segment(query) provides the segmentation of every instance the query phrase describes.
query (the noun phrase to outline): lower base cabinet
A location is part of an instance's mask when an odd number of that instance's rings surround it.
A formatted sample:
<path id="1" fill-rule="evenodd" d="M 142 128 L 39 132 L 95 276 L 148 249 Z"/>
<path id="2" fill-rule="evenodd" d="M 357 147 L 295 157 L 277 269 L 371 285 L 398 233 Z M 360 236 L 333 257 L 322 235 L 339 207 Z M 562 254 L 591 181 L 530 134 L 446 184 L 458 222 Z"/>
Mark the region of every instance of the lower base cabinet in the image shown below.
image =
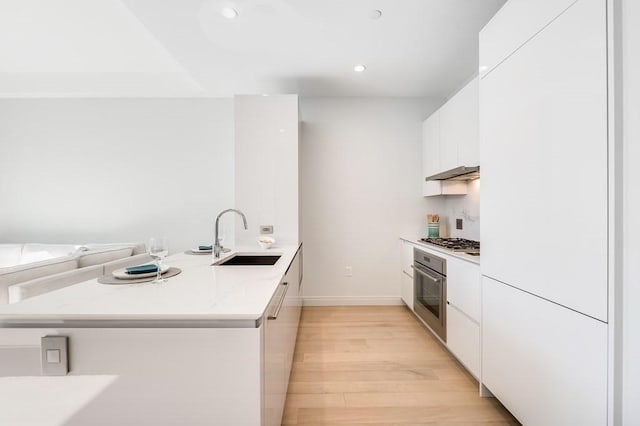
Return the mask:
<path id="1" fill-rule="evenodd" d="M 598 426 L 607 424 L 607 324 L 483 276 L 482 301 L 482 382 L 524 425 L 565 425 Z"/>
<path id="2" fill-rule="evenodd" d="M 469 371 L 474 376 L 478 379 L 480 376 L 480 326 L 455 306 L 448 303 L 446 313 L 447 317 L 447 347 Z"/>
<path id="3" fill-rule="evenodd" d="M 401 298 L 406 305 L 412 310 L 414 309 L 414 287 L 413 278 L 402 271 L 401 274 Z"/>
<path id="4" fill-rule="evenodd" d="M 263 368 L 263 403 L 262 426 L 277 426 L 281 425 L 296 340 L 302 303 L 300 292 L 301 276 L 301 248 L 291 264 L 267 308 L 264 317 Z"/>

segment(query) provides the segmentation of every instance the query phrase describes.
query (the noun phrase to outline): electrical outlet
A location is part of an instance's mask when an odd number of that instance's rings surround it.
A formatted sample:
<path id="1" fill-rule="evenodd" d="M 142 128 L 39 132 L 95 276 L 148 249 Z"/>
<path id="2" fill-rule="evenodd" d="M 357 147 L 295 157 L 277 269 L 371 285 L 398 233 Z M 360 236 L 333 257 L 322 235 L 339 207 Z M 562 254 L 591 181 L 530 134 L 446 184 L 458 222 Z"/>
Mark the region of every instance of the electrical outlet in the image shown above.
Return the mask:
<path id="1" fill-rule="evenodd" d="M 273 234 L 273 225 L 260 225 L 260 234 Z"/>
<path id="2" fill-rule="evenodd" d="M 461 230 L 463 229 L 463 219 L 459 218 L 457 218 L 456 221 L 456 229 Z"/>
<path id="3" fill-rule="evenodd" d="M 42 374 L 46 376 L 56 376 L 67 375 L 69 371 L 68 354 L 68 336 L 55 336 L 45 336 L 41 337 L 41 352 Z"/>
<path id="4" fill-rule="evenodd" d="M 346 268 L 345 266 L 345 276 L 350 277 L 352 277 L 353 273 L 353 270 L 351 266 L 347 266 Z"/>

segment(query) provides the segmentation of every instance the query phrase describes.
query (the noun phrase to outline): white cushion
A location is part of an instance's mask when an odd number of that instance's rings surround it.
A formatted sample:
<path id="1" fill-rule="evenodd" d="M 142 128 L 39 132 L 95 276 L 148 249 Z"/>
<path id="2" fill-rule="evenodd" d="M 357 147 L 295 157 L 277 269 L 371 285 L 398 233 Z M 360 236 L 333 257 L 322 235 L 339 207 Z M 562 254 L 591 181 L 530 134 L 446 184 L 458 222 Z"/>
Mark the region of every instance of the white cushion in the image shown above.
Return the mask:
<path id="1" fill-rule="evenodd" d="M 6 304 L 8 300 L 8 292 L 7 288 L 12 285 L 22 282 L 29 281 L 34 279 L 51 275 L 70 270 L 76 269 L 78 265 L 78 259 L 73 256 L 67 256 L 23 265 L 19 265 L 7 268 L 0 268 L 0 304 Z"/>
<path id="2" fill-rule="evenodd" d="M 78 264 L 81 269 L 88 266 L 97 265 L 112 261 L 118 259 L 129 257 L 132 255 L 133 247 L 127 247 L 125 248 L 119 248 L 97 251 L 89 251 L 80 255 Z"/>
<path id="3" fill-rule="evenodd" d="M 8 288 L 8 293 L 9 303 L 15 303 L 25 299 L 46 293 L 78 283 L 96 278 L 102 275 L 103 268 L 101 264 L 72 270 L 53 275 L 39 278 L 25 282 L 13 285 Z"/>
<path id="4" fill-rule="evenodd" d="M 23 244 L 0 244 L 0 268 L 8 267 L 18 265 L 20 262 L 22 252 Z"/>
<path id="5" fill-rule="evenodd" d="M 29 243 L 24 245 L 20 262 L 20 264 L 26 264 L 65 256 L 69 256 L 77 253 L 81 249 L 81 245 L 61 244 L 51 244 Z"/>
<path id="6" fill-rule="evenodd" d="M 130 242 L 128 243 L 91 243 L 85 244 L 81 247 L 94 251 L 99 250 L 99 251 L 118 248 L 132 247 L 134 255 L 146 252 L 146 247 L 144 243 L 136 243 Z"/>

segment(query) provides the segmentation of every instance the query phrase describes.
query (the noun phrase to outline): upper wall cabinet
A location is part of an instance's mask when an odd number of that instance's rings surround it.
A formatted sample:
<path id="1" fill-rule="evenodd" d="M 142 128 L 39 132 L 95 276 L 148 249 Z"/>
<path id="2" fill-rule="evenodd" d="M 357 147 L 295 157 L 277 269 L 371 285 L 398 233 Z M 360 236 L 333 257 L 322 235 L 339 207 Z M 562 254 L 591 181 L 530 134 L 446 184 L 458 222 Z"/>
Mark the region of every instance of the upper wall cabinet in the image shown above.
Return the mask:
<path id="1" fill-rule="evenodd" d="M 477 166 L 479 162 L 478 119 L 478 81 L 476 77 L 445 104 L 423 122 L 423 178 L 461 166 Z M 466 194 L 466 182 L 452 181 L 448 182 L 433 181 L 423 183 L 423 196 Z"/>
<path id="2" fill-rule="evenodd" d="M 440 168 L 442 172 L 460 166 L 477 166 L 479 162 L 479 140 L 478 117 L 479 113 L 478 86 L 478 80 L 476 77 L 462 89 L 440 109 Z"/>

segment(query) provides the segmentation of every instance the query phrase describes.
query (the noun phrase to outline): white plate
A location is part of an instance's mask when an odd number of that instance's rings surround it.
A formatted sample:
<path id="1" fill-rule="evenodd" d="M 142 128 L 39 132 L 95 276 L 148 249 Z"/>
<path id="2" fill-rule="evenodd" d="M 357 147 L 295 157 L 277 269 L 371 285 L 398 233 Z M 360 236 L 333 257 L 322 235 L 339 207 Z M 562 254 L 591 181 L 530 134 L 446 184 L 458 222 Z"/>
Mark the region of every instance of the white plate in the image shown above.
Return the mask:
<path id="1" fill-rule="evenodd" d="M 114 277 L 121 279 L 135 279 L 151 277 L 156 276 L 158 272 L 153 272 L 137 274 L 128 274 L 125 268 L 116 270 L 112 273 Z M 161 273 L 166 273 L 170 267 L 164 263 L 161 268 Z"/>
<path id="2" fill-rule="evenodd" d="M 203 250 L 202 250 L 198 248 L 192 248 L 191 251 L 195 253 L 212 253 L 213 249 Z"/>

